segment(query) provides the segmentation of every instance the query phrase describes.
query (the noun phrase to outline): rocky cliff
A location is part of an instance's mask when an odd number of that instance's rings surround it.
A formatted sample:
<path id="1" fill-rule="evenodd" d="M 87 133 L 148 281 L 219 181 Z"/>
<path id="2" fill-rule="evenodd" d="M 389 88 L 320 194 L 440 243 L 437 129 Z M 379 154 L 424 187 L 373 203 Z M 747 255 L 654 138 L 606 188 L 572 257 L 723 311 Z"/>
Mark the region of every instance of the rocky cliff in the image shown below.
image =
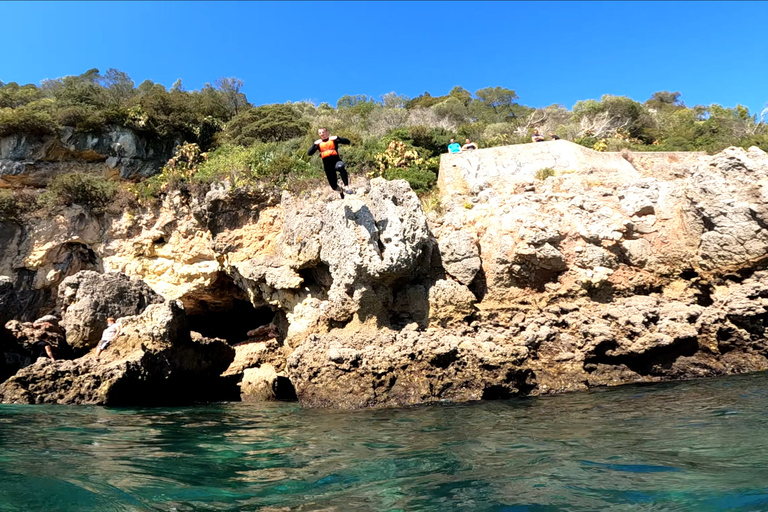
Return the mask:
<path id="1" fill-rule="evenodd" d="M 439 179 L 442 204 L 427 213 L 405 182 L 374 179 L 343 200 L 319 190 L 299 197 L 285 193 L 280 201 L 257 201 L 224 183 L 199 200 L 169 194 L 160 210 L 96 216 L 74 206 L 31 226 L 4 225 L 0 270 L 16 287 L 2 299 L 31 319 L 45 313 L 61 314 L 54 300 L 64 278 L 80 271 L 117 272 L 141 280 L 166 300 L 180 300 L 192 329 L 235 346 L 234 362 L 229 371 L 262 398 L 280 397 L 287 381 L 303 405 L 355 408 L 414 404 L 438 400 L 473 400 L 567 391 L 599 386 L 708 376 L 768 369 L 764 301 L 768 300 L 768 272 L 764 272 L 768 245 L 768 155 L 759 150 L 730 148 L 717 155 L 627 155 L 598 153 L 563 140 L 443 155 Z M 248 333 L 270 321 L 274 336 L 259 340 Z"/>
<path id="2" fill-rule="evenodd" d="M 172 155 L 175 147 L 183 142 L 180 138 L 162 140 L 144 136 L 128 128 L 116 126 L 97 134 L 76 132 L 72 127 L 66 127 L 57 135 L 35 135 L 19 134 L 0 137 L 0 188 L 23 187 L 44 187 L 54 176 L 75 171 L 104 176 L 118 175 L 127 179 L 151 176 L 157 173 Z"/>

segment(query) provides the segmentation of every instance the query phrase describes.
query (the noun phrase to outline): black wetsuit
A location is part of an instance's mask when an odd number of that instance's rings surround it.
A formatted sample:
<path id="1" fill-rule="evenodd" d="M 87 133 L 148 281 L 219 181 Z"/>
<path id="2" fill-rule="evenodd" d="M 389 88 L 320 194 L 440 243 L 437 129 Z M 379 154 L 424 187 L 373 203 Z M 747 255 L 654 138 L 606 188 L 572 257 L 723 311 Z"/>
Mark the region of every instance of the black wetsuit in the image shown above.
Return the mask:
<path id="1" fill-rule="evenodd" d="M 337 170 L 346 188 L 348 185 L 348 176 L 345 165 L 338 152 L 338 144 L 351 144 L 348 139 L 342 137 L 338 137 L 333 140 L 329 139 L 318 144 L 313 144 L 309 150 L 308 155 L 312 155 L 317 151 L 322 149 L 321 153 L 324 169 L 328 182 L 332 189 L 338 190 Z M 332 148 L 321 148 L 321 145 L 325 146 L 332 144 Z M 336 154 L 330 154 L 322 156 L 325 151 Z"/>

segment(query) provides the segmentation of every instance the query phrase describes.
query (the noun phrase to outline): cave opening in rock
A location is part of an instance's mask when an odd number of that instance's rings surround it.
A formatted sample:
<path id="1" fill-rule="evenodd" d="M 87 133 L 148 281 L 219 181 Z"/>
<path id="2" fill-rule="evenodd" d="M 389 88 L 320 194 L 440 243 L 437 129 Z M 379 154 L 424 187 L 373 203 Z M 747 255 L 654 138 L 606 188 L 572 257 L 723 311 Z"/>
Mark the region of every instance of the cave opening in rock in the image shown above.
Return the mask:
<path id="1" fill-rule="evenodd" d="M 186 308 L 189 329 L 210 338 L 223 338 L 230 344 L 235 344 L 248 339 L 247 332 L 269 323 L 275 318 L 275 312 L 269 307 L 255 307 L 247 297 L 244 291 L 237 287 L 230 277 L 222 272 L 208 289 L 201 293 L 196 293 L 194 297 L 186 297 L 182 299 Z"/>
<path id="2" fill-rule="evenodd" d="M 188 315 L 188 322 L 190 330 L 195 331 L 206 337 L 224 339 L 230 344 L 235 344 L 244 341 L 248 338 L 247 332 L 271 322 L 275 315 L 271 308 L 267 307 L 255 308 L 249 301 L 242 299 L 233 299 L 230 306 L 226 309 L 209 310 L 203 313 Z"/>

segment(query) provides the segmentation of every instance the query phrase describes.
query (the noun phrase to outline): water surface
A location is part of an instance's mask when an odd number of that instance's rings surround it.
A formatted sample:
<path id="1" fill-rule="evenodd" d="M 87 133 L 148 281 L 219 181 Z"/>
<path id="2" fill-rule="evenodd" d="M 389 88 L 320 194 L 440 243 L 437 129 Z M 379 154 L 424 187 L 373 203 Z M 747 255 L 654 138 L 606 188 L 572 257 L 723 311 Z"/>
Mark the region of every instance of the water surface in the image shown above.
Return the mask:
<path id="1" fill-rule="evenodd" d="M 121 409 L 69 406 L 0 406 L 0 511 L 57 510 L 139 511 L 250 510 L 420 510 L 554 511 L 559 510 L 768 510 L 768 373 L 650 386 L 630 386 L 562 396 L 464 404 L 442 404 L 394 410 L 354 411 L 307 410 L 291 403 L 259 404 L 236 403 L 161 409 Z"/>

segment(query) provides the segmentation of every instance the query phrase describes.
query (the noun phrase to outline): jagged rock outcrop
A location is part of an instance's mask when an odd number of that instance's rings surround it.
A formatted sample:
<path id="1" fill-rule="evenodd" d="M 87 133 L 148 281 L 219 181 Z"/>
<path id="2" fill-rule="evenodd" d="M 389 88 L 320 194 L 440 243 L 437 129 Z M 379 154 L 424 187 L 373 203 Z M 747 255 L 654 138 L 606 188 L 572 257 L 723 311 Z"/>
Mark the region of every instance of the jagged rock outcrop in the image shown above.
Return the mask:
<path id="1" fill-rule="evenodd" d="M 617 154 L 602 154 L 562 141 L 444 155 L 440 176 L 442 197 L 439 210 L 425 212 L 405 182 L 374 180 L 343 200 L 326 191 L 283 195 L 280 204 L 265 195 L 249 206 L 247 194 L 218 185 L 203 199 L 168 193 L 160 210 L 97 218 L 71 208 L 25 232 L 14 254 L 0 256 L 0 268 L 23 273 L 42 290 L 59 287 L 51 259 L 62 244 L 79 243 L 92 252 L 96 271 L 118 271 L 143 280 L 169 300 L 178 299 L 197 315 L 228 308 L 236 300 L 273 312 L 278 329 L 273 339 L 237 345 L 238 358 L 228 371 L 254 398 L 275 399 L 289 378 L 301 403 L 311 406 L 366 407 L 550 393 L 632 382 L 651 382 L 765 369 L 763 285 L 768 243 L 765 202 L 768 179 L 768 155 L 758 149 L 730 148 L 716 156 L 690 155 L 673 162 L 673 155 L 661 155 L 663 165 L 654 165 L 654 155 L 643 155 L 637 167 Z M 242 332 L 258 327 L 244 318 Z"/>
<path id="2" fill-rule="evenodd" d="M 140 314 L 151 304 L 163 303 L 163 297 L 156 293 L 142 281 L 136 280 L 117 272 L 100 273 L 93 271 L 82 271 L 63 280 L 58 291 L 58 302 L 62 318 L 61 324 L 66 332 L 68 345 L 77 353 L 81 354 L 97 345 L 103 330 L 107 327 L 106 319 L 110 317 L 116 318 Z"/>
<path id="3" fill-rule="evenodd" d="M 386 322 L 393 298 L 388 286 L 400 279 L 408 279 L 423 266 L 430 244 L 429 229 L 418 199 L 405 181 L 390 181 L 373 179 L 367 196 L 350 196 L 343 201 L 308 204 L 286 194 L 283 198 L 284 215 L 281 222 L 274 218 L 270 220 L 279 233 L 256 257 L 241 260 L 238 252 L 230 259 L 227 271 L 255 304 L 266 304 L 285 310 L 290 324 L 287 335 L 288 339 L 301 339 L 312 329 L 325 322 L 365 322 L 370 319 Z"/>
<path id="4" fill-rule="evenodd" d="M 76 132 L 72 127 L 66 127 L 57 135 L 37 135 L 16 134 L 0 138 L 0 187 L 44 187 L 54 176 L 76 171 L 105 176 L 116 173 L 123 178 L 147 177 L 156 174 L 173 154 L 174 148 L 182 143 L 181 139 L 163 139 L 143 137 L 129 128 L 113 126 L 98 134 Z"/>
<path id="5" fill-rule="evenodd" d="M 120 405 L 164 405 L 184 403 L 204 399 L 219 399 L 223 398 L 219 377 L 234 358 L 234 350 L 221 340 L 191 339 L 183 307 L 177 300 L 161 304 L 150 304 L 141 315 L 125 317 L 121 320 L 122 332 L 98 360 L 92 354 L 73 360 L 59 360 L 41 359 L 20 371 L 0 386 L 0 403 L 42 403 Z"/>

